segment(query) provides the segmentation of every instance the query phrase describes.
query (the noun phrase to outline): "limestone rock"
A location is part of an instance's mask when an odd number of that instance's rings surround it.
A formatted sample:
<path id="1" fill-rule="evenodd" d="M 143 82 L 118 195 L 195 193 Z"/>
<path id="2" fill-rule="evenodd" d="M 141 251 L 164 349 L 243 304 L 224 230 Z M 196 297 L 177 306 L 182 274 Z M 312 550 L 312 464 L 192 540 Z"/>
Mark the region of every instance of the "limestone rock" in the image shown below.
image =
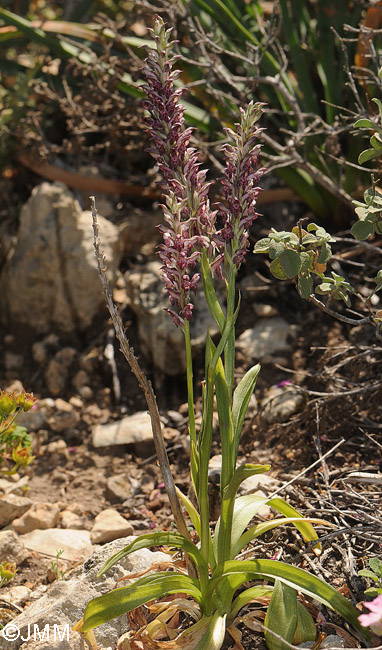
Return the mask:
<path id="1" fill-rule="evenodd" d="M 2 312 L 9 324 L 24 326 L 26 330 L 41 333 L 52 331 L 67 333 L 86 330 L 100 311 L 106 313 L 103 295 L 100 289 L 98 274 L 93 248 L 93 238 L 91 212 L 82 212 L 79 204 L 64 184 L 44 182 L 33 190 L 30 198 L 21 211 L 18 237 L 14 252 L 5 263 L 0 278 L 0 293 L 3 303 Z M 107 257 L 110 281 L 113 286 L 121 254 L 118 228 L 100 216 L 99 221 L 103 250 Z"/>
<path id="2" fill-rule="evenodd" d="M 23 496 L 25 488 L 27 487 L 29 480 L 29 476 L 24 476 L 15 481 L 8 480 L 4 478 L 0 478 L 0 494 L 15 494 L 19 496 Z"/>
<path id="3" fill-rule="evenodd" d="M 22 535 L 20 539 L 27 549 L 43 553 L 55 558 L 58 550 L 63 550 L 62 559 L 72 561 L 82 561 L 90 556 L 94 548 L 90 540 L 90 535 L 89 531 L 83 530 L 77 530 L 52 528 L 44 530 L 35 530 L 29 533 Z"/>
<path id="4" fill-rule="evenodd" d="M 106 484 L 106 495 L 108 499 L 111 503 L 120 503 L 125 501 L 132 496 L 133 491 L 131 483 L 126 475 L 121 474 L 119 475 L 114 475 L 108 478 Z"/>
<path id="5" fill-rule="evenodd" d="M 11 494 L 7 494 L 0 497 L 0 528 L 5 527 L 15 519 L 21 516 L 31 507 L 33 502 L 28 498 Z"/>
<path id="6" fill-rule="evenodd" d="M 102 511 L 96 516 L 94 524 L 90 534 L 90 537 L 93 544 L 106 543 L 132 534 L 134 530 L 132 526 L 125 518 L 112 508 L 109 508 Z"/>
<path id="7" fill-rule="evenodd" d="M 152 261 L 140 270 L 131 271 L 126 274 L 126 288 L 131 306 L 137 318 L 139 336 L 143 353 L 148 360 L 157 369 L 167 375 L 174 376 L 184 373 L 186 369 L 186 361 L 184 349 L 184 336 L 181 328 L 176 327 L 169 316 L 164 310 L 170 307 L 169 299 L 160 275 L 161 263 Z M 218 330 L 210 314 L 202 290 L 193 297 L 194 308 L 193 317 L 191 321 L 191 336 L 194 349 L 204 344 L 207 327 L 211 335 Z"/>
<path id="8" fill-rule="evenodd" d="M 106 560 L 129 544 L 135 538 L 127 537 L 108 544 L 98 550 L 81 566 L 77 567 L 67 574 L 66 579 L 54 582 L 50 588 L 39 600 L 35 601 L 11 622 L 20 630 L 20 636 L 13 641 L 6 641 L 0 634 L 0 650 L 17 650 L 21 646 L 23 650 L 84 650 L 87 646 L 81 641 L 81 646 L 77 643 L 76 638 L 81 639 L 80 634 L 71 633 L 69 643 L 64 639 L 60 645 L 55 645 L 52 639 L 49 644 L 33 646 L 34 641 L 30 640 L 22 646 L 21 636 L 27 636 L 28 626 L 36 624 L 42 631 L 47 624 L 53 628 L 54 624 L 64 627 L 68 623 L 70 629 L 83 616 L 84 610 L 89 600 L 113 589 L 118 579 L 123 577 L 128 573 L 142 572 L 148 569 L 156 563 L 168 561 L 169 556 L 161 552 L 152 552 L 146 549 L 136 552 L 124 558 L 110 569 L 105 576 L 97 579 L 97 574 Z M 98 627 L 95 631 L 97 643 L 102 647 L 114 647 L 118 639 L 127 629 L 126 617 L 120 617 Z M 125 586 L 130 582 L 124 581 Z"/>
<path id="9" fill-rule="evenodd" d="M 85 522 L 84 518 L 68 510 L 64 510 L 61 514 L 61 524 L 62 528 L 66 529 L 81 530 L 84 528 Z"/>
<path id="10" fill-rule="evenodd" d="M 92 443 L 95 448 L 116 445 L 139 445 L 141 449 L 145 446 L 150 448 L 153 444 L 153 438 L 150 415 L 146 412 L 138 412 L 130 416 L 127 416 L 116 422 L 108 424 L 96 425 L 92 431 Z"/>
<path id="11" fill-rule="evenodd" d="M 291 385 L 287 385 L 284 387 L 272 387 L 261 403 L 260 422 L 264 425 L 287 422 L 294 414 L 302 410 L 306 402 L 305 396 L 297 389 Z"/>
<path id="12" fill-rule="evenodd" d="M 14 605 L 19 606 L 24 605 L 27 600 L 28 602 L 32 590 L 26 586 L 22 585 L 12 586 L 8 587 L 3 587 L 1 592 L 2 598 L 8 601 Z"/>
<path id="13" fill-rule="evenodd" d="M 20 534 L 25 534 L 37 529 L 46 529 L 53 528 L 58 521 L 60 510 L 56 504 L 46 503 L 34 503 L 30 509 L 19 518 L 14 520 L 12 524 L 15 531 Z"/>
<path id="14" fill-rule="evenodd" d="M 263 318 L 255 327 L 245 330 L 239 337 L 237 341 L 237 349 L 241 350 L 245 355 L 247 359 L 254 363 L 258 362 L 271 360 L 275 353 L 285 351 L 290 349 L 289 338 L 295 338 L 296 334 L 295 327 L 290 325 L 285 319 L 278 317 L 272 318 Z"/>
<path id="15" fill-rule="evenodd" d="M 0 564 L 4 561 L 14 562 L 18 565 L 28 558 L 30 554 L 16 533 L 10 529 L 5 531 L 0 531 Z"/>

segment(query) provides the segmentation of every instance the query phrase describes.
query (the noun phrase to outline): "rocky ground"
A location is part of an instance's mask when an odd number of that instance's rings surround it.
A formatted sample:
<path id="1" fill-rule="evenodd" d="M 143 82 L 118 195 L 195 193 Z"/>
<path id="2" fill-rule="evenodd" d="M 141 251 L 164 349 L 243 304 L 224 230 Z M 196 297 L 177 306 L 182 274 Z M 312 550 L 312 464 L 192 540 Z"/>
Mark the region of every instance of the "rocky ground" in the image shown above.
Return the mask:
<path id="1" fill-rule="evenodd" d="M 16 561 L 18 571 L 13 581 L 0 592 L 1 617 L 3 624 L 19 614 L 20 627 L 32 620 L 75 624 L 89 598 L 113 586 L 116 579 L 165 559 L 162 553 L 146 553 L 118 567 L 105 582 L 95 579 L 96 570 L 108 555 L 125 545 L 126 537 L 148 531 L 173 528 L 173 521 L 156 457 L 144 398 L 121 354 L 110 327 L 93 258 L 90 216 L 64 186 L 45 183 L 36 189 L 22 213 L 18 239 L 12 237 L 12 227 L 0 227 L 0 283 L 4 318 L 0 347 L 0 386 L 4 389 L 34 391 L 39 408 L 23 415 L 22 423 L 34 434 L 35 461 L 22 475 L 0 480 L 0 561 Z M 249 366 L 261 359 L 262 369 L 255 396 L 251 402 L 240 449 L 241 460 L 273 465 L 267 477 L 249 479 L 243 490 L 270 494 L 277 490 L 302 512 L 322 516 L 338 526 L 335 535 L 322 528 L 323 552 L 319 559 L 289 529 L 273 534 L 252 546 L 251 554 L 288 560 L 323 577 L 358 603 L 368 582 L 357 577 L 357 571 L 382 552 L 381 395 L 381 348 L 373 333 L 340 324 L 302 302 L 291 285 L 272 281 L 263 260 L 250 258 L 243 266 L 239 281 L 243 305 L 237 327 L 237 377 L 242 376 Z M 119 307 L 129 337 L 156 389 L 168 453 L 176 483 L 185 492 L 189 491 L 186 388 L 181 334 L 163 311 L 167 299 L 162 290 L 155 256 L 157 212 L 135 207 L 125 216 L 100 197 L 99 212 L 114 217 L 100 222 L 102 245 L 108 258 L 115 303 Z M 192 334 L 195 356 L 195 382 L 200 406 L 204 332 L 210 323 L 202 300 L 198 301 Z M 300 205 L 270 204 L 259 229 L 264 232 L 271 217 L 273 226 L 295 222 L 304 210 Z M 102 647 L 114 647 L 128 625 L 125 619 L 102 630 L 97 638 Z M 211 466 L 211 512 L 218 515 L 218 491 L 215 479 L 220 463 L 217 429 Z M 324 613 L 327 621 L 321 625 L 325 634 L 337 634 L 349 644 L 360 645 L 337 620 Z M 262 643 L 261 633 L 243 631 L 243 646 L 249 649 Z M 352 246 L 340 250 L 351 252 L 334 262 L 346 266 L 346 259 L 358 262 Z M 370 276 L 379 261 L 379 250 L 369 254 Z M 79 643 L 74 632 L 68 645 L 56 647 L 76 649 Z M 0 648 L 19 648 L 20 639 L 13 644 L 0 642 Z M 273 517 L 270 509 L 265 507 L 260 516 Z M 45 648 L 28 642 L 23 648 Z M 300 475 L 327 452 L 328 456 Z M 359 268 L 350 266 L 350 273 L 359 274 Z"/>

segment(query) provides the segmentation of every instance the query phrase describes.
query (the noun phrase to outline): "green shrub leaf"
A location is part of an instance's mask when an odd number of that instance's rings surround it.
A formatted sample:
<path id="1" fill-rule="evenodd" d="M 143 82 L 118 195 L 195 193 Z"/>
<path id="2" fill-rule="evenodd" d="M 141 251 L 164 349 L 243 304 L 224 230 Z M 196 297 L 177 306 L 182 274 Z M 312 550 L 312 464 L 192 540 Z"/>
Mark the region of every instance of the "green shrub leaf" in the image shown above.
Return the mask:
<path id="1" fill-rule="evenodd" d="M 287 277 L 291 279 L 296 276 L 299 272 L 301 268 L 301 261 L 299 253 L 293 250 L 286 249 L 279 257 L 278 259 L 282 269 Z"/>

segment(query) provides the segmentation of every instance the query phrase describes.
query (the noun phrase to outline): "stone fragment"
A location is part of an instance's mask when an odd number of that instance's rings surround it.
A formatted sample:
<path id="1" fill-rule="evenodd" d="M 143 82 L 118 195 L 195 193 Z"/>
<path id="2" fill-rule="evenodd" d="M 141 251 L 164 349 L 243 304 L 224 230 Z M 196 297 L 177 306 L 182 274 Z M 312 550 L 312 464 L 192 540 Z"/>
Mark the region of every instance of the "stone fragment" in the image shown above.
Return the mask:
<path id="1" fill-rule="evenodd" d="M 45 448 L 46 453 L 51 454 L 60 454 L 66 456 L 67 456 L 67 445 L 65 441 L 61 439 L 55 441 L 53 441 L 47 444 Z"/>
<path id="2" fill-rule="evenodd" d="M 84 529 L 85 521 L 83 517 L 81 517 L 74 513 L 68 510 L 64 510 L 61 514 L 61 524 L 62 528 L 67 529 L 80 530 Z"/>
<path id="3" fill-rule="evenodd" d="M 296 328 L 288 323 L 285 319 L 278 317 L 273 318 L 263 318 L 257 326 L 246 330 L 237 338 L 237 347 L 246 357 L 250 362 L 265 361 L 271 360 L 275 353 L 290 350 L 290 345 L 289 338 L 295 338 L 296 334 Z"/>
<path id="4" fill-rule="evenodd" d="M 126 475 L 121 474 L 119 475 L 114 475 L 108 478 L 106 482 L 106 496 L 108 500 L 112 503 L 118 503 L 123 502 L 132 496 L 133 491 L 131 483 Z"/>
<path id="5" fill-rule="evenodd" d="M 43 553 L 55 558 L 58 550 L 63 550 L 62 559 L 72 561 L 82 561 L 91 555 L 94 547 L 91 543 L 89 531 L 53 528 L 44 530 L 35 530 L 29 533 L 22 535 L 20 539 L 27 549 Z"/>
<path id="6" fill-rule="evenodd" d="M 90 534 L 91 540 L 93 544 L 98 544 L 112 541 L 116 539 L 130 535 L 134 532 L 132 525 L 121 515 L 112 508 L 109 508 L 102 511 L 96 516 L 94 524 Z"/>
<path id="7" fill-rule="evenodd" d="M 26 586 L 22 585 L 12 586 L 8 587 L 3 587 L 1 591 L 1 595 L 4 599 L 17 606 L 21 606 L 25 604 L 29 599 L 32 590 Z"/>
<path id="8" fill-rule="evenodd" d="M 272 387 L 268 392 L 261 404 L 260 421 L 263 425 L 272 424 L 276 422 L 281 423 L 287 422 L 294 414 L 302 410 L 306 403 L 306 398 L 300 391 L 291 385 L 287 385 L 284 387 Z"/>
<path id="9" fill-rule="evenodd" d="M 5 351 L 4 356 L 4 364 L 6 369 L 9 370 L 19 370 L 23 364 L 24 360 L 23 356 L 12 352 L 10 351 Z"/>
<path id="10" fill-rule="evenodd" d="M 47 369 L 45 373 L 45 378 L 49 392 L 54 396 L 61 394 L 64 390 L 69 374 L 71 366 L 77 355 L 77 351 L 71 347 L 64 347 L 56 353 L 55 357 L 49 362 Z"/>
<path id="11" fill-rule="evenodd" d="M 246 494 L 250 492 L 253 493 L 260 489 L 264 490 L 268 494 L 280 487 L 280 481 L 272 477 L 265 473 L 261 474 L 257 474 L 246 479 L 242 482 L 239 489 L 240 493 L 244 493 Z"/>
<path id="12" fill-rule="evenodd" d="M 28 498 L 11 494 L 0 496 L 0 529 L 6 526 L 14 520 L 21 516 L 31 507 L 33 502 Z"/>
<path id="13" fill-rule="evenodd" d="M 116 422 L 108 424 L 96 425 L 92 431 L 92 443 L 95 448 L 116 445 L 139 445 L 141 448 L 145 446 L 149 448 L 153 445 L 153 439 L 150 415 L 146 412 L 138 412 L 130 416 L 127 416 Z"/>
<path id="14" fill-rule="evenodd" d="M 166 375 L 176 376 L 185 372 L 186 368 L 186 359 L 184 349 L 184 337 L 181 328 L 177 328 L 164 310 L 170 306 L 169 300 L 161 278 L 161 262 L 150 262 L 141 269 L 130 271 L 125 275 L 126 281 L 126 290 L 132 308 L 137 318 L 138 331 L 142 352 L 151 364 Z M 205 332 L 209 329 L 211 336 L 217 331 L 216 325 L 211 316 L 204 297 L 203 292 L 198 292 L 192 301 L 194 305 L 193 317 L 190 323 L 192 342 L 194 349 L 203 345 L 205 341 Z"/>
<path id="15" fill-rule="evenodd" d="M 14 562 L 18 565 L 28 558 L 30 554 L 16 533 L 10 529 L 5 531 L 0 531 L 0 563 L 7 561 Z"/>
<path id="16" fill-rule="evenodd" d="M 90 381 L 89 375 L 88 374 L 85 370 L 81 369 L 76 373 L 72 381 L 72 384 L 77 390 L 82 387 L 86 385 L 89 385 Z"/>
<path id="17" fill-rule="evenodd" d="M 36 529 L 46 529 L 53 528 L 58 521 L 60 510 L 56 504 L 48 503 L 34 503 L 30 509 L 19 518 L 14 520 L 12 524 L 13 528 L 17 533 L 22 534 L 28 533 Z"/>
<path id="18" fill-rule="evenodd" d="M 82 212 L 79 204 L 64 184 L 44 182 L 33 190 L 30 198 L 21 211 L 19 232 L 15 249 L 4 264 L 0 278 L 0 294 L 2 298 L 2 315 L 11 324 L 25 327 L 25 331 L 44 333 L 51 331 L 70 333 L 76 331 L 86 331 L 98 313 L 106 313 L 103 295 L 99 288 L 99 279 L 93 248 L 93 237 L 90 212 Z M 102 235 L 102 246 L 108 261 L 108 274 L 113 287 L 121 255 L 120 237 L 118 228 L 99 215 L 99 224 Z"/>
<path id="19" fill-rule="evenodd" d="M 145 571 L 157 563 L 169 561 L 169 556 L 161 552 L 152 552 L 146 549 L 138 551 L 124 558 L 110 569 L 107 574 L 98 579 L 97 574 L 107 560 L 126 546 L 136 538 L 129 537 L 107 544 L 95 552 L 84 564 L 73 569 L 63 580 L 55 581 L 41 598 L 36 600 L 11 622 L 21 631 L 19 637 L 13 641 L 4 641 L 0 634 L 0 650 L 16 650 L 20 647 L 24 650 L 85 650 L 87 644 L 83 642 L 80 635 L 73 632 L 69 634 L 69 642 L 64 638 L 59 645 L 54 645 L 54 639 L 43 641 L 41 646 L 32 646 L 33 640 L 28 641 L 22 646 L 22 637 L 26 637 L 29 626 L 37 625 L 42 631 L 46 625 L 52 626 L 59 625 L 64 630 L 67 623 L 70 629 L 83 615 L 87 603 L 93 598 L 110 591 L 115 587 L 116 581 L 130 573 L 135 573 Z M 126 617 L 119 617 L 96 628 L 95 633 L 98 646 L 105 648 L 115 648 L 118 638 L 127 630 Z M 124 581 L 122 585 L 127 585 L 130 581 Z"/>
<path id="20" fill-rule="evenodd" d="M 2 478 L 0 480 L 0 494 L 15 494 L 22 497 L 24 493 L 29 481 L 29 476 L 24 476 L 20 478 L 15 482 Z"/>
<path id="21" fill-rule="evenodd" d="M 153 252 L 155 250 L 155 246 L 161 242 L 162 236 L 156 227 L 158 224 L 163 223 L 163 214 L 160 212 L 145 212 L 136 207 L 129 215 L 127 220 L 120 225 L 120 234 L 125 255 L 130 256 L 136 256 L 141 249 L 151 243 Z"/>
<path id="22" fill-rule="evenodd" d="M 58 410 L 48 418 L 48 424 L 50 429 L 57 433 L 61 433 L 69 429 L 76 427 L 80 420 L 80 416 L 78 412 L 74 410 L 70 411 L 64 410 Z"/>

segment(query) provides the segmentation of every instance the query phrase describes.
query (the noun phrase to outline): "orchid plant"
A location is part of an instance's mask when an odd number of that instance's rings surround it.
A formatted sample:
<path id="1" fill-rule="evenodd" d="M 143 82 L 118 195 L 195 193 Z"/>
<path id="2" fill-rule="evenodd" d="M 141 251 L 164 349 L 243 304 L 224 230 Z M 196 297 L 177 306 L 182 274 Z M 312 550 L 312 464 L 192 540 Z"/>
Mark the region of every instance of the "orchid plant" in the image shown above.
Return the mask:
<path id="1" fill-rule="evenodd" d="M 131 647 L 155 647 L 166 648 L 165 638 L 170 639 L 170 648 L 217 650 L 222 647 L 226 631 L 232 631 L 240 611 L 257 598 L 269 605 L 265 621 L 266 641 L 271 650 L 284 648 L 283 641 L 297 643 L 315 639 L 316 632 L 313 618 L 297 597 L 298 592 L 312 597 L 340 614 L 361 633 L 357 610 L 345 597 L 324 581 L 298 567 L 280 561 L 260 558 L 237 559 L 250 542 L 264 533 L 281 525 L 293 524 L 305 542 L 309 542 L 319 555 L 320 545 L 312 523 L 326 523 L 319 519 L 305 518 L 282 498 L 249 494 L 238 497 L 238 490 L 246 478 L 269 470 L 269 465 L 238 464 L 238 449 L 246 411 L 260 371 L 260 364 L 251 367 L 235 388 L 235 326 L 240 304 L 235 288 L 236 276 L 248 248 L 248 229 L 257 217 L 256 199 L 260 191 L 258 183 L 265 170 L 259 167 L 258 123 L 264 105 L 250 102 L 235 129 L 226 129 L 228 141 L 224 146 L 225 169 L 221 184 L 221 202 L 212 210 L 208 198 L 210 186 L 196 150 L 190 144 L 193 129 L 184 129 L 184 108 L 179 102 L 182 92 L 176 85 L 178 71 L 174 69 L 170 31 L 157 16 L 152 33 L 156 46 L 149 50 L 144 69 L 146 122 L 152 141 L 150 151 L 163 175 L 164 213 L 166 225 L 159 226 L 164 238 L 158 254 L 163 262 L 162 276 L 170 298 L 169 314 L 177 327 L 183 329 L 187 362 L 191 478 L 196 497 L 197 506 L 178 489 L 178 495 L 191 521 L 195 532 L 154 532 L 140 536 L 106 562 L 99 575 L 105 574 L 115 563 L 136 550 L 156 546 L 182 550 L 187 558 L 183 568 L 174 563 L 170 570 L 146 574 L 128 586 L 118 588 L 89 602 L 83 618 L 75 627 L 95 643 L 93 629 L 105 622 L 149 603 L 157 618 L 130 635 Z M 220 333 L 215 343 L 207 332 L 205 354 L 205 381 L 202 388 L 203 415 L 199 432 L 195 423 L 190 327 L 193 311 L 193 296 L 201 283 L 208 306 Z M 208 473 L 213 433 L 213 418 L 215 399 L 218 413 L 222 459 L 220 480 L 221 512 L 213 531 L 211 525 L 208 492 Z M 249 525 L 265 503 L 284 516 Z M 184 630 L 177 632 L 168 624 L 177 611 L 183 611 L 192 623 Z M 225 281 L 226 306 L 220 302 L 213 286 L 216 275 Z M 163 599 L 154 606 L 153 601 Z"/>

